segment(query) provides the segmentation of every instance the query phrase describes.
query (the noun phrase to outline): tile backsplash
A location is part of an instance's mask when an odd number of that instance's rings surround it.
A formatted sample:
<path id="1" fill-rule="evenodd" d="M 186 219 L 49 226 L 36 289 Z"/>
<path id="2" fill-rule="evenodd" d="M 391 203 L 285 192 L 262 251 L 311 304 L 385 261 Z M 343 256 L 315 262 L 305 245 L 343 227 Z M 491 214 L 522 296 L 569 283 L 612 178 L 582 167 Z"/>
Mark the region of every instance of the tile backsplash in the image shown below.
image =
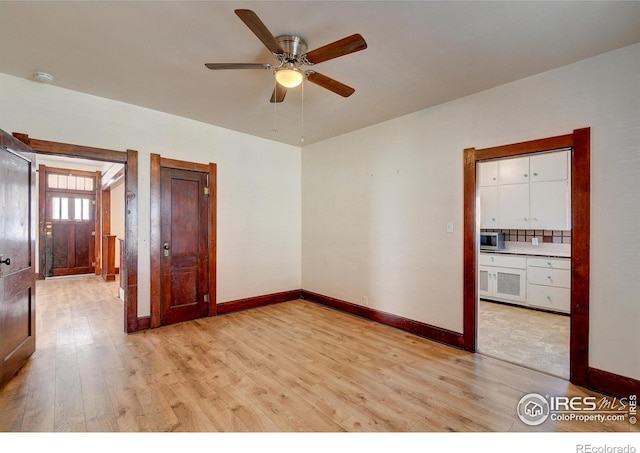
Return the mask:
<path id="1" fill-rule="evenodd" d="M 530 230 L 508 229 L 482 229 L 483 232 L 504 232 L 505 241 L 516 242 L 532 242 L 532 238 L 537 237 L 540 243 L 554 243 L 571 244 L 571 230 Z"/>

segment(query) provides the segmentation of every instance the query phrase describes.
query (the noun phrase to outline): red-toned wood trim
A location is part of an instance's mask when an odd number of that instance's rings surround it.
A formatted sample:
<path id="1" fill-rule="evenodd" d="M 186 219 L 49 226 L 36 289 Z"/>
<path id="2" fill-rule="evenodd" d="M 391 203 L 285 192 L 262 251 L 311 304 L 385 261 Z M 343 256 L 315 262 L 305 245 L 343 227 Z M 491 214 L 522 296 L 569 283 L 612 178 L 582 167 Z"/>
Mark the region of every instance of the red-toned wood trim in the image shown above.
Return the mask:
<path id="1" fill-rule="evenodd" d="M 498 158 L 511 157 L 562 148 L 572 148 L 572 243 L 581 245 L 572 247 L 571 268 L 572 286 L 571 309 L 570 379 L 575 385 L 588 386 L 589 300 L 589 211 L 589 180 L 590 128 L 576 129 L 570 134 L 508 145 L 477 150 L 473 148 L 464 150 L 464 211 L 463 316 L 465 350 L 475 351 L 477 332 L 477 290 L 476 286 L 477 252 L 476 238 L 479 232 L 479 226 L 475 224 L 476 207 L 478 200 L 478 192 L 476 186 L 476 169 L 479 161 Z"/>
<path id="2" fill-rule="evenodd" d="M 551 150 L 571 147 L 573 144 L 573 134 L 564 135 L 528 141 L 512 144 L 480 149 L 482 155 L 481 159 L 484 160 L 517 156 L 533 153 L 540 152 L 540 150 Z"/>
<path id="3" fill-rule="evenodd" d="M 216 274 L 217 270 L 217 167 L 215 163 L 204 164 L 173 159 L 165 158 L 157 154 L 151 154 L 150 186 L 151 226 L 150 245 L 151 249 L 150 264 L 151 279 L 150 286 L 151 307 L 150 328 L 155 328 L 161 326 L 161 276 L 160 272 L 161 254 L 161 197 L 160 186 L 161 168 L 171 168 L 208 174 L 209 184 L 209 266 L 209 307 L 208 316 L 215 316 L 217 312 Z"/>
<path id="4" fill-rule="evenodd" d="M 239 311 L 256 308 L 279 303 L 301 299 L 301 290 L 292 290 L 283 292 L 235 300 L 222 303 L 217 305 L 217 314 L 226 314 Z"/>
<path id="5" fill-rule="evenodd" d="M 101 229 L 103 206 L 103 191 L 101 190 L 102 184 L 102 175 L 101 171 L 95 171 L 93 174 L 95 181 L 94 189 L 96 206 L 94 212 L 95 221 L 94 228 L 95 235 L 94 238 L 94 254 L 93 261 L 95 262 L 94 271 L 95 275 L 102 275 L 102 240 Z"/>
<path id="6" fill-rule="evenodd" d="M 478 202 L 476 190 L 476 160 L 474 148 L 464 149 L 463 164 L 464 180 L 463 184 L 464 196 L 463 229 L 463 258 L 464 262 L 463 273 L 463 301 L 464 306 L 463 327 L 463 341 L 464 349 L 470 352 L 476 352 L 477 323 L 475 314 L 477 295 L 476 279 L 477 271 L 476 254 L 477 246 L 476 241 L 479 231 L 475 226 L 476 212 L 475 207 Z M 474 206 L 474 209 L 467 209 L 467 206 Z"/>
<path id="7" fill-rule="evenodd" d="M 119 151 L 78 145 L 28 138 L 27 134 L 14 133 L 15 137 L 23 141 L 21 137 L 25 137 L 29 139 L 29 145 L 33 148 L 36 153 L 80 158 L 101 161 L 123 163 L 127 163 L 127 158 L 126 153 Z"/>
<path id="8" fill-rule="evenodd" d="M 161 200 L 160 187 L 161 159 L 160 155 L 151 153 L 150 166 L 150 223 L 151 227 L 150 244 L 150 274 L 151 278 L 150 285 L 150 328 L 155 328 L 160 326 L 161 320 L 160 312 L 161 304 L 161 234 Z"/>
<path id="9" fill-rule="evenodd" d="M 137 323 L 137 331 L 147 330 L 151 328 L 151 318 L 148 316 L 144 317 L 142 317 L 138 318 Z"/>
<path id="10" fill-rule="evenodd" d="M 125 273 L 125 299 L 124 303 L 125 309 L 125 331 L 129 333 L 139 330 L 137 313 L 138 313 L 138 215 L 138 152 L 134 150 L 127 150 L 127 154 L 125 178 Z"/>
<path id="11" fill-rule="evenodd" d="M 209 163 L 208 167 L 209 175 L 210 200 L 209 211 L 209 275 L 209 296 L 210 300 L 209 309 L 209 316 L 217 316 L 217 164 L 213 163 Z"/>
<path id="12" fill-rule="evenodd" d="M 124 331 L 132 332 L 137 330 L 137 292 L 138 258 L 137 241 L 138 217 L 137 208 L 138 186 L 138 152 L 130 149 L 125 152 L 29 138 L 28 134 L 14 132 L 13 136 L 31 147 L 38 154 L 49 154 L 86 159 L 121 163 L 125 164 L 125 255 L 123 274 L 125 299 L 124 304 Z"/>
<path id="13" fill-rule="evenodd" d="M 209 173 L 209 165 L 199 163 L 160 157 L 160 166 L 162 167 L 193 171 L 198 172 L 205 173 Z"/>
<path id="14" fill-rule="evenodd" d="M 347 313 L 361 317 L 405 331 L 422 337 L 458 348 L 464 348 L 464 338 L 461 334 L 437 327 L 424 323 L 399 316 L 379 311 L 366 307 L 308 291 L 302 289 L 301 294 L 301 298 L 333 308 Z"/>
<path id="15" fill-rule="evenodd" d="M 589 344 L 589 306 L 590 294 L 589 290 L 590 260 L 590 128 L 574 130 L 573 137 L 571 192 L 572 243 L 571 272 L 570 373 L 571 383 L 585 387 L 590 385 L 589 380 L 588 348 Z"/>
<path id="16" fill-rule="evenodd" d="M 631 395 L 640 395 L 640 381 L 632 378 L 623 376 L 594 368 L 589 368 L 589 387 L 600 392 L 622 398 L 627 398 Z"/>
<path id="17" fill-rule="evenodd" d="M 44 269 L 45 265 L 46 225 L 45 221 L 46 215 L 46 166 L 41 164 L 38 168 L 39 187 L 38 202 L 38 236 L 39 242 L 38 249 L 38 271 L 37 278 L 41 280 L 45 279 Z"/>

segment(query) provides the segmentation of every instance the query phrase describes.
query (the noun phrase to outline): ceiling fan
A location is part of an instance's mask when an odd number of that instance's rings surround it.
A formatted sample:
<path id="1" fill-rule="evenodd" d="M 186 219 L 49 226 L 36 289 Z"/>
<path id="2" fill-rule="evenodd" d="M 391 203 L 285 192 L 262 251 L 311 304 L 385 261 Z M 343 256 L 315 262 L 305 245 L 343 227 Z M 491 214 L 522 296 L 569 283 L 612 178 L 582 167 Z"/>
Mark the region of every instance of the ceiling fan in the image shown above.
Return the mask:
<path id="1" fill-rule="evenodd" d="M 277 81 L 270 102 L 283 102 L 288 89 L 298 86 L 305 77 L 309 81 L 346 98 L 354 93 L 355 89 L 329 77 L 310 69 L 302 70 L 302 66 L 309 66 L 352 53 L 366 49 L 368 45 L 360 34 L 354 34 L 311 51 L 307 53 L 307 44 L 304 39 L 296 35 L 282 35 L 274 37 L 254 11 L 245 9 L 236 9 L 235 13 L 277 59 L 277 64 L 273 65 L 266 63 L 205 63 L 206 67 L 213 70 L 230 69 L 262 69 L 273 70 Z"/>

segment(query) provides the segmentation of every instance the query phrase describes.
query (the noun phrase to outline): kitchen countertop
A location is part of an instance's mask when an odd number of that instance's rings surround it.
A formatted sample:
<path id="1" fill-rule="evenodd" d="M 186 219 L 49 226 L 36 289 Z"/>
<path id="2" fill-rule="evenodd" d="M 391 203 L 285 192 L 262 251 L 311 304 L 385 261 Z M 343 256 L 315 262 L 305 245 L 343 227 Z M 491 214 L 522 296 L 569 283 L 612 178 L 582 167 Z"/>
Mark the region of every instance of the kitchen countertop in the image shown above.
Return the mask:
<path id="1" fill-rule="evenodd" d="M 481 253 L 496 253 L 501 254 L 524 255 L 571 258 L 571 244 L 541 243 L 538 246 L 528 242 L 511 242 L 507 241 L 505 244 L 505 248 L 501 250 L 480 250 Z"/>

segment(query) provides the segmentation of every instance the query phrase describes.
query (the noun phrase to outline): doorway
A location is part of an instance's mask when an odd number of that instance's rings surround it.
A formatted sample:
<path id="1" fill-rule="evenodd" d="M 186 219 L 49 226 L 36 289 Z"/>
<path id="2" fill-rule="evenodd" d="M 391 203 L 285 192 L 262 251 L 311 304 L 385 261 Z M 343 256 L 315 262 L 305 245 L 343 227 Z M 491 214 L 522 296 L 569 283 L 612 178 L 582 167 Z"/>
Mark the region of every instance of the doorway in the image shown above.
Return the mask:
<path id="1" fill-rule="evenodd" d="M 463 341 L 465 350 L 477 352 L 478 306 L 478 267 L 479 237 L 480 229 L 477 220 L 477 204 L 479 200 L 477 186 L 477 169 L 479 161 L 527 155 L 534 153 L 556 149 L 571 148 L 571 212 L 572 240 L 574 244 L 581 244 L 572 251 L 570 275 L 571 282 L 570 303 L 570 381 L 576 385 L 588 386 L 589 302 L 590 183 L 590 128 L 576 129 L 570 134 L 491 148 L 480 149 L 470 148 L 464 150 L 464 238 Z"/>
<path id="2" fill-rule="evenodd" d="M 104 162 L 120 163 L 124 165 L 125 203 L 125 248 L 123 252 L 124 258 L 122 269 L 123 291 L 124 314 L 123 319 L 124 331 L 128 333 L 149 328 L 148 318 L 138 318 L 137 295 L 138 258 L 137 244 L 138 218 L 137 209 L 138 187 L 138 152 L 134 150 L 119 151 L 51 141 L 32 138 L 27 134 L 14 132 L 13 136 L 28 146 L 38 155 L 56 156 Z"/>

